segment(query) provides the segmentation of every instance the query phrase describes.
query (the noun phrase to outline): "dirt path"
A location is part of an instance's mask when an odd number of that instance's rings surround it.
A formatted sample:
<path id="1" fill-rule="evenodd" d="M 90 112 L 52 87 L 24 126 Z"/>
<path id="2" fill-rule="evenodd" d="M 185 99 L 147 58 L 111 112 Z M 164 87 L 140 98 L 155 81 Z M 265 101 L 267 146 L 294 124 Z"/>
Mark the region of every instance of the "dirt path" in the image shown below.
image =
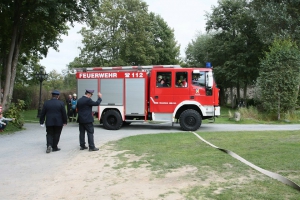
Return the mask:
<path id="1" fill-rule="evenodd" d="M 103 145 L 99 152 L 89 152 L 87 151 L 81 152 L 73 159 L 64 165 L 54 173 L 52 177 L 43 181 L 43 188 L 37 189 L 33 199 L 102 199 L 100 200 L 122 199 L 126 200 L 130 199 L 154 199 L 152 200 L 163 199 L 177 200 L 186 199 L 180 193 L 181 190 L 188 189 L 188 187 L 196 184 L 196 182 L 190 179 L 191 175 L 197 172 L 196 167 L 187 167 L 175 170 L 169 173 L 164 177 L 156 178 L 154 174 L 145 166 L 138 168 L 123 167 L 119 169 L 114 168 L 121 163 L 116 156 L 117 152 L 112 151 L 107 145 Z M 131 155 L 128 162 L 130 162 L 138 160 L 138 158 Z"/>

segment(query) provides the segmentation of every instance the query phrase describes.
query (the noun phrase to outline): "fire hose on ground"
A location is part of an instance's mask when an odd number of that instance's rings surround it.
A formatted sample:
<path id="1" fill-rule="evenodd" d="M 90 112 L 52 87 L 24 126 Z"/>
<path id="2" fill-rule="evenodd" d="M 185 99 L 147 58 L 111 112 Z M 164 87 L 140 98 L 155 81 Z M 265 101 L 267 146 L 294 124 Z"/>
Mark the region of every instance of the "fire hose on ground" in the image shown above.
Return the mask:
<path id="1" fill-rule="evenodd" d="M 278 174 L 264 169 L 257 166 L 241 157 L 235 153 L 231 151 L 224 149 L 218 147 L 212 144 L 205 140 L 195 132 L 192 132 L 194 135 L 204 142 L 212 147 L 217 149 L 223 152 L 228 154 L 233 157 L 245 164 L 258 171 L 266 175 L 283 183 L 290 186 L 299 191 L 300 191 L 300 186 L 298 185 L 294 182 L 285 177 Z"/>

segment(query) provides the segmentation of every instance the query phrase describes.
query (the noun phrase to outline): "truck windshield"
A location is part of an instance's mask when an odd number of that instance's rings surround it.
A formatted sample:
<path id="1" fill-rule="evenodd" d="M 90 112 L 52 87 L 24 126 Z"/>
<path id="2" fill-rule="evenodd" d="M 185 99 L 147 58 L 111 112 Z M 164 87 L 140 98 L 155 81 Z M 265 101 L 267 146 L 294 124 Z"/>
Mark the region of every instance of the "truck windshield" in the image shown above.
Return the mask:
<path id="1" fill-rule="evenodd" d="M 200 72 L 200 75 L 199 73 L 195 74 L 197 73 L 192 73 L 192 77 L 193 77 L 192 81 L 193 85 L 198 86 L 206 87 L 205 86 L 205 72 Z"/>

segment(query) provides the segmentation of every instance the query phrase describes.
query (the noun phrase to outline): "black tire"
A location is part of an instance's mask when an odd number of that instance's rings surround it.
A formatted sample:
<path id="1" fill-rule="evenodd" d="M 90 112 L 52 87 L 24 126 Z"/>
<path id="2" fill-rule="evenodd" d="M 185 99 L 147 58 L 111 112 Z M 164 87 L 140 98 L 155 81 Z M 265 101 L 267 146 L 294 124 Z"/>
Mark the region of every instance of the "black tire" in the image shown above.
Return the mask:
<path id="1" fill-rule="evenodd" d="M 102 119 L 104 128 L 110 130 L 116 130 L 120 129 L 123 124 L 123 122 L 121 116 L 119 112 L 115 110 L 110 110 L 106 111 Z"/>
<path id="2" fill-rule="evenodd" d="M 194 131 L 198 130 L 201 125 L 202 121 L 201 115 L 196 111 L 192 109 L 188 109 L 181 113 L 180 118 L 180 125 L 183 130 L 188 131 Z"/>

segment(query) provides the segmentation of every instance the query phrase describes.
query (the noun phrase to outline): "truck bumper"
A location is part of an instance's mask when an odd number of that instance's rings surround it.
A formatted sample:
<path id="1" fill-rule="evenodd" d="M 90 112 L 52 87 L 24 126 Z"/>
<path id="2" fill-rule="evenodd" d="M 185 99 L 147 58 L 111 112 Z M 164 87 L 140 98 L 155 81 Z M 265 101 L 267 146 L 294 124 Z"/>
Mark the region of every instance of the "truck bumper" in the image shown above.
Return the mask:
<path id="1" fill-rule="evenodd" d="M 217 106 L 216 105 L 215 109 L 214 113 L 215 111 L 215 116 L 220 116 L 220 108 L 221 107 Z"/>

